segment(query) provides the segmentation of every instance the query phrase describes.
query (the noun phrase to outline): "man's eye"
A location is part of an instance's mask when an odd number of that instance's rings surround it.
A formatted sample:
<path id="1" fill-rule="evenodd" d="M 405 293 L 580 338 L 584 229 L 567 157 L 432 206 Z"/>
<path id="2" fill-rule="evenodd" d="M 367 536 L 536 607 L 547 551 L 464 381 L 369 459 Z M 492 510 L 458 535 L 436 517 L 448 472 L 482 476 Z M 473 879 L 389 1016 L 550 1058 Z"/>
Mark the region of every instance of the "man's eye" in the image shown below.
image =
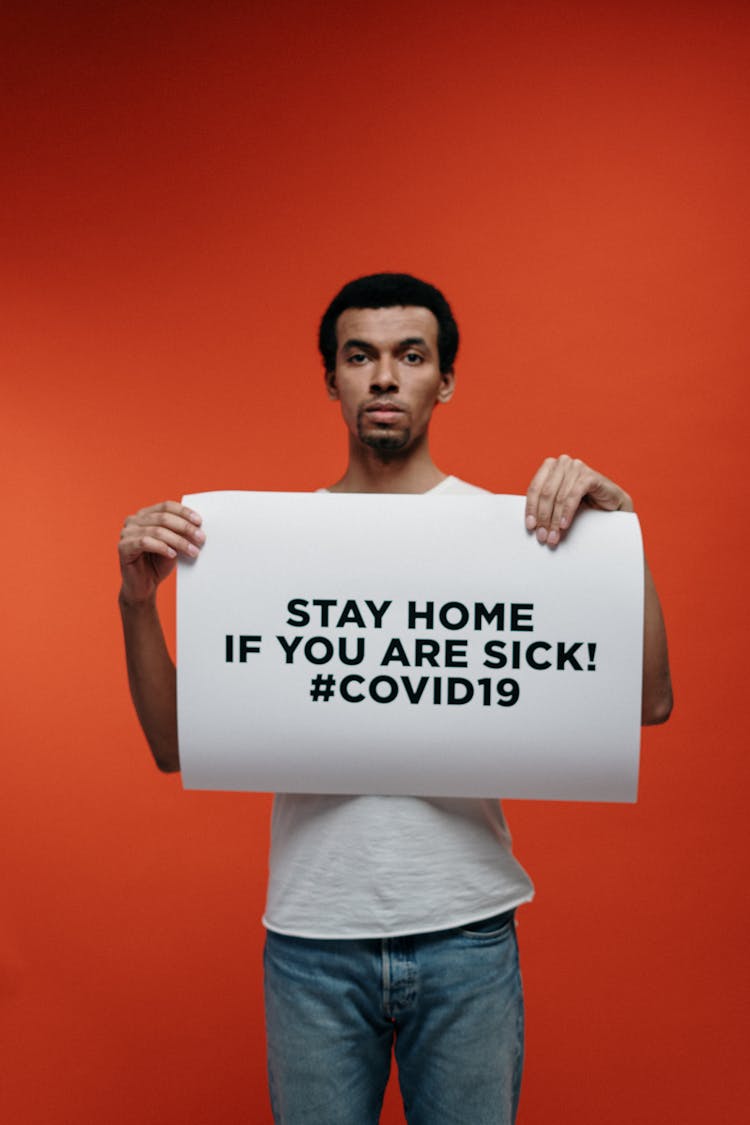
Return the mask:
<path id="1" fill-rule="evenodd" d="M 352 353 L 348 358 L 347 362 L 357 365 L 361 365 L 367 361 L 367 356 L 363 353 Z"/>
<path id="2" fill-rule="evenodd" d="M 421 354 L 416 352 L 409 352 L 404 354 L 404 361 L 411 365 L 417 365 L 423 362 L 423 358 Z"/>

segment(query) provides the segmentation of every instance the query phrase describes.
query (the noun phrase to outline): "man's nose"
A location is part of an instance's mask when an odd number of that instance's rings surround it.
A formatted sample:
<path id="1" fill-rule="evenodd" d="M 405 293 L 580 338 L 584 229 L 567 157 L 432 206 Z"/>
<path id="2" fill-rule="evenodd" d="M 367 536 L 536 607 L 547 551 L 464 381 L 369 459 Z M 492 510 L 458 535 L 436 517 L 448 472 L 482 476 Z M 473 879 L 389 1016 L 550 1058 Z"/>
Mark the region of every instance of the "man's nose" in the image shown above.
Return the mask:
<path id="1" fill-rule="evenodd" d="M 371 389 L 381 391 L 388 390 L 394 390 L 398 388 L 398 364 L 394 357 L 383 357 L 379 359 L 372 374 Z"/>

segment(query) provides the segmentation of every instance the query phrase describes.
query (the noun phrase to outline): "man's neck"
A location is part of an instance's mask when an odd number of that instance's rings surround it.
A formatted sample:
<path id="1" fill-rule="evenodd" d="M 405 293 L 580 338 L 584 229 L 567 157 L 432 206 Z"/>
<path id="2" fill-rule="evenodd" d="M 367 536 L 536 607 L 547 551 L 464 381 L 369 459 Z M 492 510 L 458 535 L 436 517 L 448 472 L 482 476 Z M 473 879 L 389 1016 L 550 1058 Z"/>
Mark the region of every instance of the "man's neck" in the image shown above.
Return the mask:
<path id="1" fill-rule="evenodd" d="M 447 477 L 434 463 L 427 447 L 402 458 L 397 456 L 385 457 L 376 451 L 356 446 L 350 450 L 349 462 L 345 475 L 328 489 L 335 493 L 374 493 L 417 494 L 426 493 Z"/>

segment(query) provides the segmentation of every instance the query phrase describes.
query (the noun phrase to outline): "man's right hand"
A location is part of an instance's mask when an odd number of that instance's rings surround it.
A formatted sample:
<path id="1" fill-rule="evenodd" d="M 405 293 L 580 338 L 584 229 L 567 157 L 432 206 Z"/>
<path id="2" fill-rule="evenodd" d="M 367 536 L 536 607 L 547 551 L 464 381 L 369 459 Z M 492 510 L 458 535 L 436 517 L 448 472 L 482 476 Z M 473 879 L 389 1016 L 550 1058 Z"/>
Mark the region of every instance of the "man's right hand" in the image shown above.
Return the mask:
<path id="1" fill-rule="evenodd" d="M 202 520 L 198 513 L 175 501 L 166 501 L 159 504 L 144 508 L 126 518 L 120 535 L 119 554 L 122 581 L 120 600 L 127 605 L 141 604 L 154 599 L 159 584 L 171 573 L 179 556 L 196 558 L 205 540 L 205 534 L 200 527 Z"/>

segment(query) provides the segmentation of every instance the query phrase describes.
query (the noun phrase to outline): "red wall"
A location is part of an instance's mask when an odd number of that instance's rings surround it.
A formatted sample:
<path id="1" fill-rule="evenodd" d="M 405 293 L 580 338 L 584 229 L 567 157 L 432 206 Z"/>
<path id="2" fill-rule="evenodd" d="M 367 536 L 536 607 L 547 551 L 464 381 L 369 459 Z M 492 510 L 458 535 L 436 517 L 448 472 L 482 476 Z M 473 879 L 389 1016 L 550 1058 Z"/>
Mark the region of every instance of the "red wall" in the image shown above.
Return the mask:
<path id="1" fill-rule="evenodd" d="M 668 619 L 677 702 L 671 724 L 644 732 L 641 796 L 637 807 L 516 802 L 509 806 L 518 852 L 537 880 L 537 902 L 522 912 L 521 933 L 529 1009 L 528 1066 L 519 1125 L 740 1121 L 746 1109 L 747 918 L 745 577 L 748 541 L 746 429 L 750 25 L 746 6 L 722 1 L 671 5 L 443 4 L 143 3 L 4 6 L 1 359 L 3 754 L 0 836 L 3 870 L 0 918 L 0 1117 L 10 1125 L 229 1125 L 267 1120 L 259 995 L 268 797 L 189 793 L 153 768 L 127 698 L 116 609 L 116 537 L 126 512 L 165 497 L 214 488 L 311 489 L 341 473 L 345 450 L 336 410 L 325 398 L 313 339 L 321 309 L 343 280 L 376 269 L 408 269 L 445 287 L 464 330 L 457 397 L 436 421 L 435 450 L 440 466 L 498 491 L 520 492 L 543 455 L 572 452 L 610 474 L 635 496 Z M 384 1121 L 402 1120 L 391 1090 Z"/>

